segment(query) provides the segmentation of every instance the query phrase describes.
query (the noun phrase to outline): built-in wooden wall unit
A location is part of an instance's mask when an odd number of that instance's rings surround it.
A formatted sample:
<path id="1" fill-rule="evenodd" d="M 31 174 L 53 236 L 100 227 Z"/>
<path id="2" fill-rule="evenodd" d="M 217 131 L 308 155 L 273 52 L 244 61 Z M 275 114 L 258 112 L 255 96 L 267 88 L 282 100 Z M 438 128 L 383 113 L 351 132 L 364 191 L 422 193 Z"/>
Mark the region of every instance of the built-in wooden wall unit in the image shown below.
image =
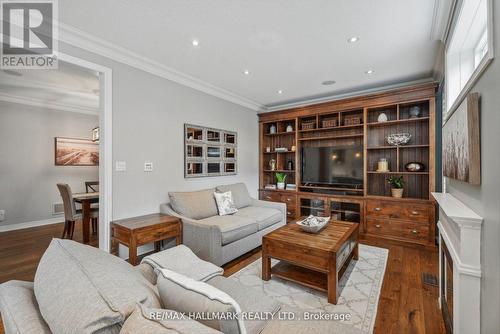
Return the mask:
<path id="1" fill-rule="evenodd" d="M 429 194 L 435 189 L 435 100 L 436 84 L 429 83 L 317 104 L 259 114 L 260 134 L 260 199 L 286 203 L 289 221 L 311 214 L 332 217 L 339 220 L 359 222 L 361 238 L 377 238 L 430 247 L 435 246 L 435 206 Z M 362 147 L 363 171 L 363 185 L 347 188 L 306 183 L 301 181 L 301 150 L 306 147 Z M 391 197 L 391 188 L 387 181 L 388 176 L 402 176 L 405 183 L 403 199 Z M 388 134 L 411 133 L 411 140 L 406 145 L 394 146 L 387 143 Z M 266 185 L 277 183 L 274 175 L 279 172 L 287 174 L 286 183 L 296 185 L 284 190 L 266 189 Z M 424 171 L 409 171 L 405 169 L 405 164 L 417 161 L 425 166 Z M 388 159 L 389 171 L 377 172 L 377 164 L 381 157 Z M 380 123 L 378 119 L 382 112 L 388 117 L 386 121 Z M 419 109 L 418 116 L 412 115 L 410 110 Z M 276 163 L 273 170 L 270 164 L 272 159 Z"/>

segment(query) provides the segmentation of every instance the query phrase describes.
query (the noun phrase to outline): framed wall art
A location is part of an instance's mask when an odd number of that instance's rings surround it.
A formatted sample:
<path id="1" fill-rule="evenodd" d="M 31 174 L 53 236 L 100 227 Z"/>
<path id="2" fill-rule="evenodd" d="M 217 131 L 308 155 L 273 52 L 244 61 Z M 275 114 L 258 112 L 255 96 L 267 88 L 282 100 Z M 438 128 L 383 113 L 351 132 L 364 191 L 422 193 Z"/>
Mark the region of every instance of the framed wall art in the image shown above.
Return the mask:
<path id="1" fill-rule="evenodd" d="M 55 166 L 99 166 L 99 143 L 88 139 L 71 138 L 59 137 L 55 137 Z"/>

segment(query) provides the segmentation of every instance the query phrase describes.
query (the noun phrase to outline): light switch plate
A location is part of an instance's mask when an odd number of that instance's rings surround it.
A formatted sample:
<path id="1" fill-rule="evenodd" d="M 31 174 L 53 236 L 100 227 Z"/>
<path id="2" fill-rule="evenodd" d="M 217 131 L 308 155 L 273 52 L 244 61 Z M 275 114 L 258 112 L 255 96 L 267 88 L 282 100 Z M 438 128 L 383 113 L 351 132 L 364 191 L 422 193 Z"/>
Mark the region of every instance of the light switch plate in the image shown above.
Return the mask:
<path id="1" fill-rule="evenodd" d="M 144 171 L 147 172 L 152 172 L 153 170 L 153 163 L 151 162 L 145 162 L 144 165 Z"/>
<path id="2" fill-rule="evenodd" d="M 5 210 L 0 210 L 0 221 L 4 221 L 5 219 Z"/>
<path id="3" fill-rule="evenodd" d="M 121 171 L 126 171 L 126 162 L 124 161 L 116 161 L 115 170 L 118 171 L 123 172 Z"/>

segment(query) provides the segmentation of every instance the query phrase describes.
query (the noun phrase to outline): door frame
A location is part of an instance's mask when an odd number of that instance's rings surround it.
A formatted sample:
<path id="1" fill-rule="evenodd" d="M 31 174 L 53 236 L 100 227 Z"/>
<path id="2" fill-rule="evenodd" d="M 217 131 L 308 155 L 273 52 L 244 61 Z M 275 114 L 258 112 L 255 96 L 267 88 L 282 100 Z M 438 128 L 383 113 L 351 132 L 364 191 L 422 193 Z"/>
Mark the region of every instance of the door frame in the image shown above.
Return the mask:
<path id="1" fill-rule="evenodd" d="M 99 109 L 99 136 L 99 191 L 100 195 L 99 200 L 99 248 L 110 253 L 110 233 L 110 226 L 112 219 L 112 171 L 113 173 L 112 162 L 112 69 L 95 63 L 59 52 L 58 57 L 59 60 L 86 68 L 98 72 L 100 81 Z"/>

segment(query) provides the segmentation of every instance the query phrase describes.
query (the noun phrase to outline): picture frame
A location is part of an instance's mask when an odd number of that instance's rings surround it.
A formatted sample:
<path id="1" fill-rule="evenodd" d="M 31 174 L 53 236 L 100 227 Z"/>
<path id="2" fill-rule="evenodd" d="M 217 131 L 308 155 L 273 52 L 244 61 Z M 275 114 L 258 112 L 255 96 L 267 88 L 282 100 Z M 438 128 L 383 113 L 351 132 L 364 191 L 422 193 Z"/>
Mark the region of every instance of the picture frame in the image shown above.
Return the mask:
<path id="1" fill-rule="evenodd" d="M 56 166 L 99 166 L 99 143 L 95 142 L 90 139 L 62 137 L 54 137 L 54 162 Z"/>
<path id="2" fill-rule="evenodd" d="M 454 179 L 474 185 L 480 185 L 481 181 L 480 137 L 479 112 L 479 93 L 469 93 L 451 116 L 446 121 L 443 126 L 442 136 L 443 138 L 443 175 L 449 178 Z"/>

